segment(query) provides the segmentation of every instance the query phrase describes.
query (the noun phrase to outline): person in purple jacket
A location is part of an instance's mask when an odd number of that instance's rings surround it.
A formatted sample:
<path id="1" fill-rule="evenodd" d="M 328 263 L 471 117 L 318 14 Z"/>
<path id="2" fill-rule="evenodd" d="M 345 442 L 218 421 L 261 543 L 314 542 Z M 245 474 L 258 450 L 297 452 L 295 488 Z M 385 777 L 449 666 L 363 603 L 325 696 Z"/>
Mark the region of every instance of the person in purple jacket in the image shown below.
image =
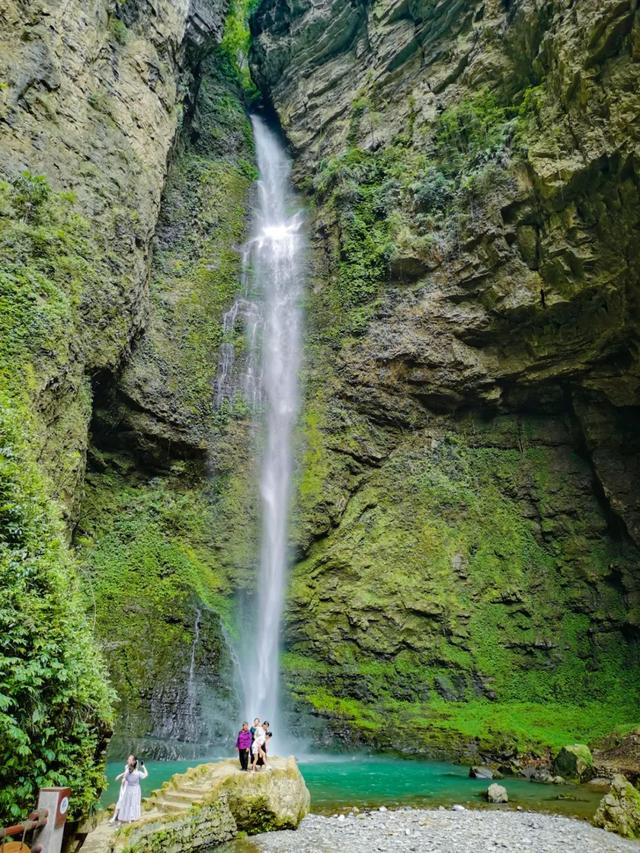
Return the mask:
<path id="1" fill-rule="evenodd" d="M 236 742 L 236 748 L 238 749 L 241 768 L 241 770 L 246 771 L 248 770 L 248 766 L 252 741 L 252 735 L 250 731 L 248 722 L 243 722 L 242 727 L 238 734 Z"/>

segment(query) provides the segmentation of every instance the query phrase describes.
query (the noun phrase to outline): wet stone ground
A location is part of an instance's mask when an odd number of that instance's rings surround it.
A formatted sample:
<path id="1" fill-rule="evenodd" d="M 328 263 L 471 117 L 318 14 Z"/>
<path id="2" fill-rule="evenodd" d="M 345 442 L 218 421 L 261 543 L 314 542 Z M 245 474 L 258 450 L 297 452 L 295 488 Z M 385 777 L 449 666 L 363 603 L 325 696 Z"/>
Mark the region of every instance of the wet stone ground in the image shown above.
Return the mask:
<path id="1" fill-rule="evenodd" d="M 379 811 L 331 817 L 312 815 L 305 818 L 298 830 L 263 834 L 250 839 L 257 850 L 281 853 L 374 853 L 480 853 L 493 850 L 530 851 L 537 853 L 633 853 L 640 853 L 640 842 L 627 841 L 583 822 L 555 815 L 501 810 L 432 810 L 402 809 L 395 811 Z"/>

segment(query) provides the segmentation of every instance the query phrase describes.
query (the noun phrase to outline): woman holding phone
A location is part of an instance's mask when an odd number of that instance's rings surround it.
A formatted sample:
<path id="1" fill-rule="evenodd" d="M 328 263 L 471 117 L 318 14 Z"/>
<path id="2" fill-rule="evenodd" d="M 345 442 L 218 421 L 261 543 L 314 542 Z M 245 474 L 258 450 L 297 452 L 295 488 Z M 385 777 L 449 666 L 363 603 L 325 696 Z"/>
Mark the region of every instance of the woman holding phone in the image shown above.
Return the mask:
<path id="1" fill-rule="evenodd" d="M 139 761 L 133 754 L 128 757 L 126 769 L 115 778 L 122 781 L 120 794 L 114 815 L 111 821 L 113 823 L 117 822 L 128 823 L 139 819 L 141 814 L 141 793 L 140 780 L 148 777 L 148 772 L 144 766 L 144 761 Z"/>

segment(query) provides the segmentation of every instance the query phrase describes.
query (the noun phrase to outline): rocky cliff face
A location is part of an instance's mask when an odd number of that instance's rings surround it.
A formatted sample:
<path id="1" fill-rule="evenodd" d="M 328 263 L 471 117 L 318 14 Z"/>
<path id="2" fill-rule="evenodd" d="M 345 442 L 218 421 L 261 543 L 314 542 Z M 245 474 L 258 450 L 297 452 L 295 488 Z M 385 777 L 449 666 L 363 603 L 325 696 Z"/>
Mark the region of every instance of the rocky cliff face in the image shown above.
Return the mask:
<path id="1" fill-rule="evenodd" d="M 637 719 L 640 620 L 638 456 L 638 14 L 635 2 L 552 0 L 436 0 L 365 3 L 263 1 L 254 18 L 253 73 L 292 142 L 298 183 L 309 199 L 312 258 L 308 305 L 307 386 L 295 543 L 297 556 L 287 610 L 286 677 L 295 708 L 316 718 L 318 740 L 333 738 L 424 752 L 514 752 L 590 738 Z M 244 4 L 227 9 L 215 0 L 94 0 L 88 3 L 12 2 L 0 10 L 0 106 L 2 169 L 0 190 L 0 677 L 9 698 L 0 705 L 0 813 L 12 816 L 32 802 L 36 786 L 64 780 L 73 786 L 77 811 L 88 808 L 101 782 L 100 761 L 116 707 L 117 747 L 183 755 L 224 736 L 234 695 L 228 635 L 234 631 L 233 593 L 250 586 L 256 545 L 249 425 L 241 402 L 211 405 L 222 345 L 242 342 L 241 328 L 223 328 L 222 317 L 240 288 L 239 254 L 255 170 L 237 59 Z M 117 696 L 110 691 L 97 646 L 101 646 Z"/>
<path id="2" fill-rule="evenodd" d="M 35 389 L 38 413 L 42 421 L 40 456 L 69 515 L 77 513 L 86 447 L 89 377 L 100 369 L 115 369 L 145 319 L 149 244 L 155 228 L 169 151 L 174 139 L 190 74 L 185 54 L 204 40 L 222 35 L 223 4 L 203 4 L 191 13 L 185 3 L 103 2 L 87 3 L 10 3 L 2 13 L 2 135 L 3 169 L 10 178 L 25 170 L 46 177 L 53 189 L 75 194 L 74 208 L 91 223 L 91 261 L 100 268 L 94 279 L 81 289 L 71 349 L 56 359 L 49 352 L 40 357 Z"/>
<path id="3" fill-rule="evenodd" d="M 288 614 L 288 673 L 296 704 L 328 719 L 333 732 L 415 749 L 450 743 L 505 751 L 525 743 L 550 743 L 575 726 L 575 705 L 583 705 L 583 737 L 607 727 L 603 706 L 621 720 L 635 714 L 625 697 L 638 671 L 639 608 L 637 451 L 638 419 L 638 123 L 639 29 L 635 3 L 475 2 L 290 3 L 264 0 L 254 19 L 253 74 L 273 103 L 297 156 L 298 181 L 312 199 L 314 259 L 309 308 L 312 347 L 298 539 L 302 558 L 296 567 Z M 515 720 L 529 720 L 526 734 Z"/>
<path id="4" fill-rule="evenodd" d="M 167 678 L 159 684 L 148 678 L 168 661 L 144 671 L 144 661 L 128 654 L 142 634 L 141 601 L 148 599 L 150 556 L 126 563 L 132 574 L 126 578 L 105 571 L 97 584 L 94 573 L 101 560 L 85 565 L 81 596 L 78 586 L 78 564 L 67 543 L 80 511 L 94 397 L 105 408 L 116 377 L 147 320 L 149 262 L 169 157 L 179 126 L 195 127 L 204 64 L 221 38 L 226 6 L 216 2 L 98 2 L 12 2 L 0 11 L 1 62 L 0 107 L 2 166 L 0 213 L 2 268 L 0 275 L 1 529 L 0 552 L 2 681 L 8 695 L 2 705 L 0 812 L 13 816 L 32 805 L 38 785 L 65 782 L 73 787 L 76 814 L 89 806 L 101 781 L 100 759 L 113 718 L 110 706 L 114 698 L 83 612 L 90 606 L 117 686 L 125 694 L 118 679 L 133 676 L 140 690 L 121 714 L 142 717 L 136 733 L 175 733 L 175 705 L 185 699 Z M 150 549 L 163 545 L 162 523 L 173 525 L 172 506 L 198 503 L 188 482 L 176 496 L 162 483 L 138 494 L 130 456 L 111 465 L 110 451 L 121 449 L 117 441 L 104 439 L 105 452 L 93 448 L 83 548 L 89 550 L 91 531 L 103 531 L 102 547 L 120 557 L 113 543 L 119 534 L 130 543 L 133 531 L 125 513 L 135 506 Z M 184 613 L 175 608 L 168 638 L 187 650 L 183 683 L 192 692 L 205 656 L 214 663 L 213 684 L 224 667 L 219 618 L 208 611 L 218 578 L 194 576 L 197 548 L 190 544 L 191 561 L 171 542 L 153 565 L 172 595 L 187 602 Z M 181 730 L 196 733 L 202 726 L 194 698 Z M 122 524 L 113 529 L 105 513 L 122 508 Z M 113 600 L 125 580 L 135 600 Z M 250 180 L 239 172 L 234 189 L 239 195 Z M 150 601 L 143 611 L 156 616 L 163 606 Z M 149 723 L 149 705 L 158 706 L 157 719 Z M 203 536 L 196 514 L 196 545 Z M 242 225 L 231 224 L 228 242 Z"/>
<path id="5" fill-rule="evenodd" d="M 248 470 L 250 457 L 248 424 L 243 412 L 214 408 L 214 392 L 223 333 L 222 315 L 231 305 L 240 286 L 240 245 L 244 238 L 250 187 L 255 174 L 251 133 L 237 82 L 220 47 L 202 57 L 192 114 L 185 120 L 167 176 L 154 243 L 150 277 L 150 307 L 148 323 L 121 371 L 99 383 L 92 425 L 92 446 L 83 505 L 75 540 L 96 601 L 97 633 L 103 642 L 111 675 L 119 696 L 114 755 L 136 749 L 155 757 L 183 757 L 206 752 L 212 743 L 231 742 L 239 699 L 227 636 L 234 632 L 231 601 L 239 576 L 250 567 L 255 549 Z"/>

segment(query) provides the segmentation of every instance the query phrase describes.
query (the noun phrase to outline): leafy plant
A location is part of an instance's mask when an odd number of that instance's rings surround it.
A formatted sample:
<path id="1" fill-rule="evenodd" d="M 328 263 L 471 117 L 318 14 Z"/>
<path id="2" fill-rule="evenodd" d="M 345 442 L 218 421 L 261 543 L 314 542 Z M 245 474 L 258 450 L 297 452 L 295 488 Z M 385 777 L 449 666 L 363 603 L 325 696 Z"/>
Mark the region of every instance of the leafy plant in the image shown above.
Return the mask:
<path id="1" fill-rule="evenodd" d="M 78 594 L 76 566 L 66 546 L 59 508 L 51 498 L 52 490 L 36 459 L 36 448 L 42 444 L 41 425 L 31 409 L 32 393 L 59 364 L 68 363 L 82 289 L 101 275 L 101 251 L 90 237 L 88 223 L 74 211 L 72 194 L 54 192 L 43 177 L 24 173 L 12 182 L 0 182 L 0 590 L 0 821 L 15 819 L 34 806 L 39 786 L 68 784 L 73 788 L 72 811 L 78 815 L 89 808 L 102 784 L 101 753 L 111 721 L 111 691 Z"/>

